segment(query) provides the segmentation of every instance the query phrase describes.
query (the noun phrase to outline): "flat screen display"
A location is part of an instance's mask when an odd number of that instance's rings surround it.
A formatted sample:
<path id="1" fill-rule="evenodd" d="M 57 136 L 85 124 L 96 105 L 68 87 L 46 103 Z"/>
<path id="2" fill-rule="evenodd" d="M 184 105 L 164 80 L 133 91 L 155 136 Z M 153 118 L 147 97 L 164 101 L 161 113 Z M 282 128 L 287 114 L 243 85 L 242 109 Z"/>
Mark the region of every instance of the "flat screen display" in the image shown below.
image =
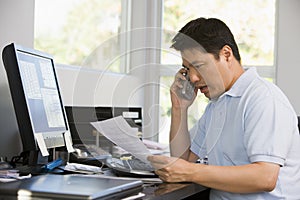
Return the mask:
<path id="1" fill-rule="evenodd" d="M 23 151 L 28 152 L 33 152 L 33 157 L 38 149 L 45 145 L 47 149 L 65 146 L 64 134 L 68 132 L 69 129 L 60 92 L 55 69 L 55 64 L 52 56 L 46 53 L 37 50 L 24 47 L 13 43 L 4 47 L 2 54 L 3 63 L 8 77 L 10 91 L 18 124 L 19 131 L 23 146 Z"/>
<path id="2" fill-rule="evenodd" d="M 35 133 L 42 133 L 56 131 L 62 131 L 62 132 L 67 130 L 65 122 L 63 109 L 58 91 L 53 64 L 51 59 L 34 55 L 20 51 L 17 51 L 21 79 L 22 81 L 23 87 L 31 122 Z"/>

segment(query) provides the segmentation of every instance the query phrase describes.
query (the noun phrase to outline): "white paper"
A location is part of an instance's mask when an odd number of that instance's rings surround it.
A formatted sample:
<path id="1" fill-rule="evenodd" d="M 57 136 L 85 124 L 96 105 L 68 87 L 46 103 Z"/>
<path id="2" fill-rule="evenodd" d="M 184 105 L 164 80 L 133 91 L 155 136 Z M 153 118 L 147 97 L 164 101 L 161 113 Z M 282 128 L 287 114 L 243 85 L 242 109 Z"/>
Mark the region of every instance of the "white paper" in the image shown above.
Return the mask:
<path id="1" fill-rule="evenodd" d="M 72 145 L 72 140 L 71 135 L 69 131 L 68 131 L 64 133 L 64 138 L 66 146 L 68 152 L 70 153 L 75 151 Z"/>
<path id="2" fill-rule="evenodd" d="M 35 134 L 35 137 L 38 144 L 38 146 L 42 155 L 43 156 L 47 156 L 49 155 L 49 151 L 48 153 L 47 149 L 42 133 L 38 133 L 40 134 Z"/>
<path id="3" fill-rule="evenodd" d="M 114 143 L 142 161 L 146 163 L 150 163 L 147 159 L 147 157 L 152 154 L 151 153 L 139 138 L 137 135 L 139 131 L 135 128 L 130 127 L 128 123 L 126 121 L 121 115 L 117 117 L 106 120 L 97 122 L 91 122 L 91 123 L 97 130 L 98 131 L 107 138 Z"/>

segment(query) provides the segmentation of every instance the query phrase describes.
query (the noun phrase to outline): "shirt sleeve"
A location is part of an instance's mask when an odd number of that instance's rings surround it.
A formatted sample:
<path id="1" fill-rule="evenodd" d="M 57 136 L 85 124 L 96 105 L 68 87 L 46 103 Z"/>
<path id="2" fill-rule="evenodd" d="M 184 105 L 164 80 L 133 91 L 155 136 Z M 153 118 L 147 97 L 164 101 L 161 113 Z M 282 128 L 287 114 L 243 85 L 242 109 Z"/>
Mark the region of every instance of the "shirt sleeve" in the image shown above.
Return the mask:
<path id="1" fill-rule="evenodd" d="M 251 162 L 257 162 L 262 161 L 275 163 L 283 166 L 289 150 L 289 148 L 292 143 L 292 137 L 294 130 L 294 115 L 290 105 L 288 101 L 277 97 L 272 94 L 267 93 L 254 100 L 252 104 L 249 105 L 245 117 L 245 126 L 244 124 L 245 131 L 244 144 L 247 149 L 247 153 Z"/>

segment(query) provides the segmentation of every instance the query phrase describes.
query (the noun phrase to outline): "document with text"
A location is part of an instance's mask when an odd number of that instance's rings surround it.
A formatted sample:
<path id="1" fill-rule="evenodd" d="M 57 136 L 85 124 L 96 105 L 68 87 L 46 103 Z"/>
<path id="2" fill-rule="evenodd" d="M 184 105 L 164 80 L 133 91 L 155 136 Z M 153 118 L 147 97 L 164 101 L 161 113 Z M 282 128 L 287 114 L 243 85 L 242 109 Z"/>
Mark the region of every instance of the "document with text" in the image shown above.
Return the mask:
<path id="1" fill-rule="evenodd" d="M 108 139 L 126 151 L 130 153 L 137 158 L 146 163 L 150 163 L 147 159 L 147 157 L 152 154 L 151 153 L 140 139 L 137 134 L 138 134 L 138 132 L 137 128 L 132 128 L 122 116 L 118 116 L 107 120 L 95 122 L 91 122 L 91 123 L 96 129 L 96 130 Z"/>

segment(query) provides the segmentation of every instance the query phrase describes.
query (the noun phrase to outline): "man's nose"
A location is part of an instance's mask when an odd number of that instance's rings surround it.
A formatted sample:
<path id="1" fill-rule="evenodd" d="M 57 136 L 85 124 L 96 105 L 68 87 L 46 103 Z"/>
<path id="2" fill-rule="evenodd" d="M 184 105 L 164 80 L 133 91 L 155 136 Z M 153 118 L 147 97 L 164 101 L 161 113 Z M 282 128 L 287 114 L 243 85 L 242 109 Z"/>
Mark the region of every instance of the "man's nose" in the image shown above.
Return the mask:
<path id="1" fill-rule="evenodd" d="M 198 73 L 197 73 L 190 71 L 189 76 L 191 82 L 194 83 L 199 82 L 202 78 L 200 74 Z"/>

